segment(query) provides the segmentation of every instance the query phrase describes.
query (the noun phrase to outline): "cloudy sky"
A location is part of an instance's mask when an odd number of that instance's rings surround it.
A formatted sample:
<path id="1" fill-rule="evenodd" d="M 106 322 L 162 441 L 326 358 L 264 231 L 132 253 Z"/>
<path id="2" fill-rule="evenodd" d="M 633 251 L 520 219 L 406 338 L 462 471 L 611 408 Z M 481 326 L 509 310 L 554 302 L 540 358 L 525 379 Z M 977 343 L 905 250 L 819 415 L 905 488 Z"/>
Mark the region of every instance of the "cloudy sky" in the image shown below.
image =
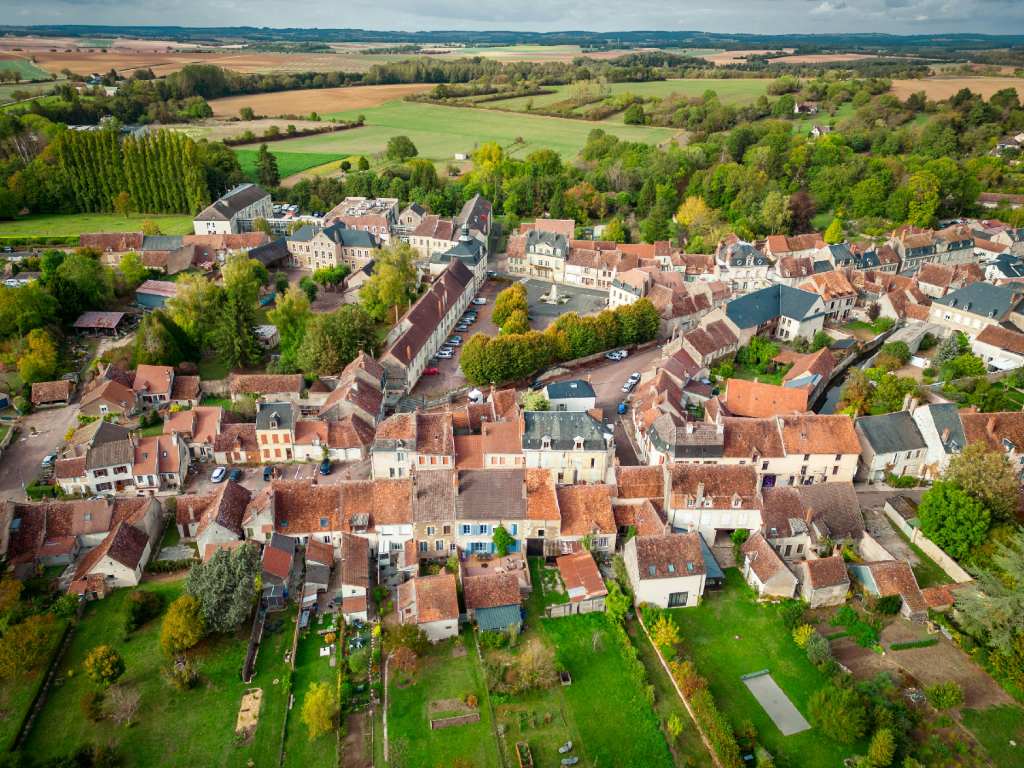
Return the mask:
<path id="1" fill-rule="evenodd" d="M 353 0 L 289 3 L 278 0 L 89 0 L 0 0 L 0 19 L 10 24 L 141 24 L 195 26 L 345 27 L 389 30 L 484 29 L 547 31 L 583 29 L 601 31 L 649 29 L 763 33 L 884 32 L 903 34 L 955 32 L 1024 33 L 1024 0 L 627 0 L 503 0 Z"/>

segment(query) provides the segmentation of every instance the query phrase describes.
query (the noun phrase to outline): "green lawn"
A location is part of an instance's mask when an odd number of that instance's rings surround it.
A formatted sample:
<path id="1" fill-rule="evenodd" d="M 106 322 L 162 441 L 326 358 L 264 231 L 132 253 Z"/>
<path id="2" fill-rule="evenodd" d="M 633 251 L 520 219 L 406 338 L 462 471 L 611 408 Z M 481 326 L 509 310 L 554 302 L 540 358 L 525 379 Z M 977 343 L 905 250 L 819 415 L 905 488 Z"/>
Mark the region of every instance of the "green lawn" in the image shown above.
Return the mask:
<path id="1" fill-rule="evenodd" d="M 55 619 L 46 656 L 48 660 L 35 671 L 23 674 L 12 680 L 5 680 L 3 685 L 0 685 L 0 711 L 3 715 L 0 719 L 0 751 L 5 752 L 11 749 L 17 736 L 21 725 L 43 680 L 53 654 L 57 649 L 67 620 Z"/>
<path id="2" fill-rule="evenodd" d="M 28 59 L 0 59 L 0 71 L 16 71 L 22 80 L 28 80 L 49 79 L 50 74 L 37 66 Z"/>
<path id="3" fill-rule="evenodd" d="M 273 700 L 281 689 L 273 684 L 274 679 L 284 680 L 274 659 L 283 657 L 266 648 L 260 651 L 260 670 L 250 686 L 243 684 L 240 677 L 248 634 L 247 627 L 234 635 L 210 638 L 193 651 L 200 668 L 200 683 L 190 691 L 179 692 L 167 684 L 160 673 L 167 661 L 159 646 L 160 619 L 155 619 L 124 640 L 121 629 L 121 610 L 129 591 L 120 589 L 106 599 L 91 603 L 64 659 L 58 683 L 51 690 L 45 706 L 26 743 L 25 752 L 40 760 L 65 755 L 85 743 L 117 743 L 124 768 L 197 765 L 244 766 L 251 760 L 255 766 L 277 766 L 277 750 L 270 747 L 280 735 L 280 718 L 261 717 L 253 742 L 237 745 L 234 730 L 242 695 L 248 687 L 261 687 L 264 691 L 263 712 L 283 714 L 284 703 Z M 107 719 L 92 724 L 80 713 L 81 696 L 95 687 L 81 669 L 88 651 L 100 644 L 112 644 L 125 659 L 126 671 L 118 684 L 139 692 L 141 699 L 134 725 L 126 729 Z M 166 605 L 181 593 L 183 581 L 145 583 L 141 588 L 161 593 Z"/>
<path id="4" fill-rule="evenodd" d="M 0 238 L 14 236 L 69 236 L 93 232 L 121 232 L 140 231 L 144 219 L 156 222 L 164 234 L 173 235 L 188 234 L 193 231 L 192 218 L 186 215 L 146 214 L 134 214 L 129 217 L 125 217 L 115 214 L 37 214 L 21 217 L 13 221 L 0 221 Z"/>
<path id="5" fill-rule="evenodd" d="M 317 623 L 302 634 L 298 642 L 295 665 L 292 680 L 292 690 L 295 696 L 295 705 L 289 715 L 285 742 L 286 764 L 290 766 L 326 767 L 336 765 L 337 751 L 337 735 L 333 731 L 323 735 L 313 742 L 308 739 L 308 731 L 301 718 L 301 706 L 305 695 L 312 684 L 318 682 L 326 682 L 336 691 L 338 680 L 338 667 L 331 668 L 328 657 L 321 657 L 319 653 L 324 644 L 316 630 L 328 626 Z"/>
<path id="6" fill-rule="evenodd" d="M 834 115 L 831 115 L 826 112 L 816 115 L 798 119 L 793 121 L 793 129 L 794 133 L 804 136 L 808 136 L 811 129 L 814 125 L 833 125 L 851 116 L 855 113 L 856 109 L 851 103 L 845 103 L 839 107 Z"/>
<path id="7" fill-rule="evenodd" d="M 662 665 L 653 647 L 638 623 L 632 622 L 629 627 L 629 632 L 632 643 L 637 648 L 640 659 L 647 671 L 648 677 L 655 690 L 654 708 L 665 734 L 665 739 L 669 738 L 664 729 L 668 719 L 675 714 L 683 724 L 683 731 L 675 742 L 670 745 L 677 766 L 702 766 L 710 764 L 710 758 L 696 727 L 686 710 L 668 674 Z"/>
<path id="8" fill-rule="evenodd" d="M 36 96 L 47 92 L 53 88 L 54 83 L 28 83 L 8 84 L 0 85 L 0 104 L 5 104 L 14 100 L 14 92 L 26 92 L 33 96 Z"/>
<path id="9" fill-rule="evenodd" d="M 388 689 L 388 732 L 391 763 L 414 768 L 449 768 L 460 761 L 475 768 L 496 768 L 501 763 L 492 727 L 485 683 L 476 656 L 476 642 L 473 634 L 465 633 L 458 638 L 438 644 L 420 659 L 419 668 L 411 684 L 400 688 L 392 675 Z M 430 730 L 428 708 L 430 702 L 451 699 L 463 699 L 469 693 L 477 697 L 480 716 L 480 722 L 435 730 Z M 465 653 L 459 656 L 452 654 L 456 644 L 462 645 Z"/>
<path id="10" fill-rule="evenodd" d="M 268 149 L 273 153 L 277 160 L 279 173 L 282 179 L 299 172 L 337 160 L 337 155 L 296 152 L 276 152 L 276 142 L 268 145 Z M 250 178 L 255 178 L 258 149 L 236 149 L 237 156 L 243 173 Z"/>
<path id="11" fill-rule="evenodd" d="M 775 373 L 762 373 L 753 368 L 744 366 L 734 361 L 733 378 L 752 380 L 756 379 L 761 383 L 777 385 L 781 385 L 784 375 L 793 366 L 789 365 L 777 365 Z"/>
<path id="12" fill-rule="evenodd" d="M 1010 705 L 978 710 L 967 709 L 962 711 L 962 722 L 985 748 L 993 762 L 994 768 L 1017 768 L 1024 763 L 1024 711 L 1019 707 Z M 1016 742 L 1016 747 L 1010 744 L 1011 739 Z"/>
<path id="13" fill-rule="evenodd" d="M 668 129 L 600 123 L 443 106 L 400 101 L 392 101 L 375 107 L 326 115 L 351 119 L 360 114 L 365 115 L 366 125 L 352 130 L 276 142 L 275 152 L 313 154 L 322 156 L 309 167 L 325 162 L 323 155 L 329 159 L 357 154 L 372 155 L 383 152 L 390 137 L 405 134 L 413 141 L 422 157 L 435 160 L 450 160 L 455 153 L 468 153 L 481 143 L 494 141 L 521 157 L 539 148 L 551 148 L 568 159 L 576 156 L 592 129 L 602 128 L 624 139 L 654 144 L 668 139 L 675 133 Z M 258 149 L 258 145 L 246 145 L 242 151 Z M 518 137 L 523 143 L 513 144 Z"/>
<path id="14" fill-rule="evenodd" d="M 778 606 L 760 605 L 753 599 L 737 569 L 726 569 L 726 586 L 721 592 L 707 593 L 700 607 L 675 609 L 670 612 L 679 626 L 685 655 L 693 660 L 699 672 L 709 680 L 709 688 L 717 704 L 737 728 L 746 720 L 753 722 L 761 742 L 780 764 L 800 765 L 804 768 L 836 768 L 846 756 L 865 753 L 867 744 L 839 745 L 813 729 L 784 737 L 742 681 L 742 675 L 765 669 L 806 718 L 807 702 L 812 693 L 827 684 L 828 679 L 807 661 L 805 653 L 795 644 L 780 618 Z"/>
<path id="15" fill-rule="evenodd" d="M 230 372 L 230 368 L 225 362 L 218 358 L 205 357 L 198 363 L 199 376 L 204 380 L 220 380 L 226 378 Z M 221 404 L 219 401 L 215 403 L 203 403 L 205 404 Z M 223 407 L 230 407 L 226 405 Z"/>
<path id="16" fill-rule="evenodd" d="M 673 79 L 661 81 L 618 83 L 608 83 L 609 95 L 613 96 L 627 93 L 644 98 L 656 97 L 663 98 L 672 95 L 688 97 L 699 97 L 709 90 L 714 90 L 723 104 L 739 105 L 753 103 L 761 95 L 765 93 L 770 80 L 764 79 Z M 572 97 L 574 85 L 549 86 L 556 93 L 487 102 L 480 105 L 486 108 L 525 111 L 528 103 L 532 102 L 534 108 L 540 108 Z"/>
<path id="17" fill-rule="evenodd" d="M 643 685 L 629 673 L 627 649 L 613 633 L 604 612 L 541 621 L 541 631 L 556 650 L 557 659 L 572 677 L 572 685 L 558 688 L 569 719 L 575 726 L 579 739 L 575 753 L 580 756 L 582 764 L 604 768 L 642 766 L 646 768 L 672 767 L 673 760 L 654 711 L 645 697 Z"/>
<path id="18" fill-rule="evenodd" d="M 146 427 L 141 428 L 138 430 L 141 436 L 158 436 L 163 434 L 163 421 L 161 420 L 160 422 Z"/>
<path id="19" fill-rule="evenodd" d="M 543 617 L 546 606 L 569 602 L 558 568 L 546 566 L 541 557 L 529 557 L 529 565 L 533 589 L 530 595 L 528 608 L 536 618 Z"/>

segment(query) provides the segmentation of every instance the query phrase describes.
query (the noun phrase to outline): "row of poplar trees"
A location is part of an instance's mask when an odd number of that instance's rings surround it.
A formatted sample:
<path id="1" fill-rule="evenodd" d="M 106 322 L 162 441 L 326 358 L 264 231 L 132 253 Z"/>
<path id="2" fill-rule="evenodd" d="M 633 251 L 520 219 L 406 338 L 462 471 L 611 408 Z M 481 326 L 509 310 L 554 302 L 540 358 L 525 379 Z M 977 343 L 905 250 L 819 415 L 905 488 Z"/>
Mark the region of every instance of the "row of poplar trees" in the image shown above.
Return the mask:
<path id="1" fill-rule="evenodd" d="M 74 197 L 77 210 L 84 212 L 106 212 L 112 210 L 114 198 L 123 192 L 128 193 L 133 210 L 148 213 L 195 213 L 210 203 L 210 196 L 203 168 L 198 156 L 196 143 L 184 134 L 163 130 L 150 133 L 138 138 L 130 136 L 123 138 L 114 130 L 94 131 L 64 131 L 52 146 L 59 166 Z"/>

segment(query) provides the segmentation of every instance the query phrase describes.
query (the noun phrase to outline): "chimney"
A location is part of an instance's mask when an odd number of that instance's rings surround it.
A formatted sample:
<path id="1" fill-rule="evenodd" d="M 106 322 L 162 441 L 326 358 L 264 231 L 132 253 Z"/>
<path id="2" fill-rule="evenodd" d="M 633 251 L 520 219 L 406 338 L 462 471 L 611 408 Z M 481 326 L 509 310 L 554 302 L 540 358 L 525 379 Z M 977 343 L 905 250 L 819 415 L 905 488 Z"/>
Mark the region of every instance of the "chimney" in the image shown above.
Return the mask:
<path id="1" fill-rule="evenodd" d="M 912 393 L 907 393 L 904 397 L 901 410 L 907 411 L 911 409 L 911 405 L 913 401 Z"/>
<path id="2" fill-rule="evenodd" d="M 909 404 L 909 411 L 912 412 L 916 411 L 920 404 L 920 401 L 918 397 L 912 397 Z"/>
<path id="3" fill-rule="evenodd" d="M 948 441 L 950 434 L 950 428 L 943 428 L 941 435 L 941 439 L 940 437 L 942 443 L 946 443 Z"/>
<path id="4" fill-rule="evenodd" d="M 704 494 L 705 486 L 703 481 L 699 481 L 697 486 L 696 497 L 698 501 L 702 500 L 704 498 Z"/>
<path id="5" fill-rule="evenodd" d="M 685 433 L 688 435 L 692 434 L 694 430 L 693 422 L 687 420 L 685 427 Z"/>
<path id="6" fill-rule="evenodd" d="M 991 416 L 987 419 L 986 426 L 986 431 L 989 436 L 993 438 L 996 438 L 995 428 L 996 424 L 996 416 Z"/>

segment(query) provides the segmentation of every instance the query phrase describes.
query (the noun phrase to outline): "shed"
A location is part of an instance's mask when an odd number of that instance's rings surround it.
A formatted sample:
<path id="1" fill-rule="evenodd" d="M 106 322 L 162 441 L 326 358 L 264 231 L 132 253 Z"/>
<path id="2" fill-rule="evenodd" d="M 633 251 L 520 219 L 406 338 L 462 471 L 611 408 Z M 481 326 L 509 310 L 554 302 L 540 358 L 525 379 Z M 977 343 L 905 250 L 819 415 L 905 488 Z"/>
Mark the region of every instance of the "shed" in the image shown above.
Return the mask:
<path id="1" fill-rule="evenodd" d="M 168 299 L 173 298 L 177 292 L 177 287 L 175 283 L 169 281 L 147 280 L 136 289 L 136 302 L 141 306 L 147 309 L 158 309 L 164 307 Z"/>
<path id="2" fill-rule="evenodd" d="M 476 621 L 480 631 L 504 631 L 513 626 L 520 626 L 522 621 L 519 605 L 506 605 L 489 608 L 478 608 L 475 612 Z"/>
<path id="3" fill-rule="evenodd" d="M 95 333 L 113 335 L 117 333 L 119 326 L 125 315 L 121 312 L 88 311 L 84 313 L 75 321 L 74 326 L 76 330 L 88 333 Z"/>

